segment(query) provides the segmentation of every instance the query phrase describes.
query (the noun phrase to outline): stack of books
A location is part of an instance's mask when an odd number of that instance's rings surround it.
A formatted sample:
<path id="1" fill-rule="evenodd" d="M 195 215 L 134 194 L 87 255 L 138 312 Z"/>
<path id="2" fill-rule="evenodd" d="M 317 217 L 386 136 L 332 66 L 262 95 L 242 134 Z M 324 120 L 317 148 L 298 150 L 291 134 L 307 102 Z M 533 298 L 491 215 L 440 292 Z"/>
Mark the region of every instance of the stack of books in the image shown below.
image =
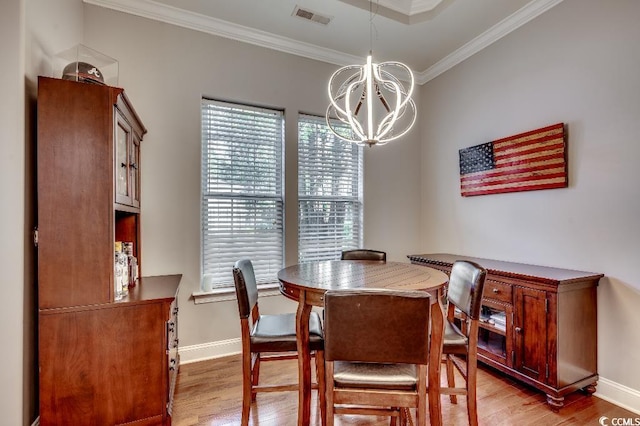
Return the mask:
<path id="1" fill-rule="evenodd" d="M 490 318 L 497 329 L 504 331 L 506 330 L 506 313 L 502 311 L 501 311 L 490 314 Z"/>

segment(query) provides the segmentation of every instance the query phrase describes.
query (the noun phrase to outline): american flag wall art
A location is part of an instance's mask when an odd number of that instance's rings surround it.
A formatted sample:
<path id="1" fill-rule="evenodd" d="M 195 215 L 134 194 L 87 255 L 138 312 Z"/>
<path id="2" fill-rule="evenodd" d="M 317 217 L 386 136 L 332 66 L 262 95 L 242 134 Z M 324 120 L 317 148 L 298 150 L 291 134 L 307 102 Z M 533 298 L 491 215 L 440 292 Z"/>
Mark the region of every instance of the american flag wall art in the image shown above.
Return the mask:
<path id="1" fill-rule="evenodd" d="M 565 128 L 563 122 L 553 125 L 490 142 L 459 150 L 461 196 L 469 196 L 568 187 L 567 172 Z"/>

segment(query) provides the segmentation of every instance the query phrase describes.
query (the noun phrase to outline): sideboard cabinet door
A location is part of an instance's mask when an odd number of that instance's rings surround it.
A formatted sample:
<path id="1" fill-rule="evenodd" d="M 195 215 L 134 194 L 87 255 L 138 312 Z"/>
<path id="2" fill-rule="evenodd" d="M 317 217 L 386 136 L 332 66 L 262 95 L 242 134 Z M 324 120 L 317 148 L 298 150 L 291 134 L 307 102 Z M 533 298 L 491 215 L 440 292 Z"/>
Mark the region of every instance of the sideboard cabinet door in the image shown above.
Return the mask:
<path id="1" fill-rule="evenodd" d="M 546 349 L 547 335 L 546 300 L 546 292 L 532 289 L 515 286 L 514 291 L 514 323 L 513 328 L 515 341 L 514 346 L 515 355 L 514 360 L 514 369 L 540 382 L 546 382 L 548 369 L 546 361 L 547 357 Z"/>

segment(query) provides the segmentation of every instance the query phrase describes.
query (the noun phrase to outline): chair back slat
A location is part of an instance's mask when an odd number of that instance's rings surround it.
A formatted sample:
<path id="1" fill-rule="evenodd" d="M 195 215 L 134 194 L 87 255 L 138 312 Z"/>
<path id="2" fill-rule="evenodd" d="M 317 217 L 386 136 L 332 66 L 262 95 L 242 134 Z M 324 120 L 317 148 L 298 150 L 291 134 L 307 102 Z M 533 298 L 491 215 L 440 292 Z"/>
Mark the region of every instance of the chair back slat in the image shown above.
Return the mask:
<path id="1" fill-rule="evenodd" d="M 364 249 L 357 249 L 353 250 L 349 250 L 341 252 L 341 260 L 368 260 L 375 261 L 386 262 L 386 252 L 374 250 Z"/>
<path id="2" fill-rule="evenodd" d="M 469 261 L 455 261 L 452 267 L 447 292 L 447 300 L 454 305 L 473 320 L 479 319 L 483 294 L 485 280 L 487 272 L 484 268 L 476 263 Z"/>
<path id="3" fill-rule="evenodd" d="M 258 290 L 253 266 L 251 260 L 247 259 L 242 259 L 235 262 L 233 270 L 234 281 L 235 285 L 239 312 L 241 318 L 248 318 L 253 308 L 256 304 L 258 300 Z"/>
<path id="4" fill-rule="evenodd" d="M 426 364 L 428 359 L 429 341 L 429 326 L 431 302 L 429 293 L 416 291 L 400 291 L 377 289 L 360 289 L 356 290 L 332 290 L 325 293 L 325 359 L 329 361 L 339 360 L 360 362 Z"/>

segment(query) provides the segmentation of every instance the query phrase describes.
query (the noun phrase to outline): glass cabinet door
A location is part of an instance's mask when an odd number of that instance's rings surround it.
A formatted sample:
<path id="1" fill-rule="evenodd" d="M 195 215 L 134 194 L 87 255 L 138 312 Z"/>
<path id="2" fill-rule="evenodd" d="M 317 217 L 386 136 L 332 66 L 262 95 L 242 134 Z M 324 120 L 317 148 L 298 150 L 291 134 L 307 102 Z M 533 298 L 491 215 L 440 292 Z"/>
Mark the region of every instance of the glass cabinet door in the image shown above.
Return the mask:
<path id="1" fill-rule="evenodd" d="M 140 191 L 139 168 L 139 160 L 140 148 L 139 141 L 134 137 L 130 146 L 130 160 L 129 164 L 130 174 L 130 193 L 132 204 L 135 208 L 140 206 Z"/>
<path id="2" fill-rule="evenodd" d="M 117 111 L 116 116 L 117 116 L 115 130 L 115 182 L 116 202 L 122 204 L 129 205 L 133 205 L 133 192 L 131 170 L 131 164 L 133 160 L 130 148 L 132 144 L 132 131 L 130 126 L 126 120 Z"/>
<path id="3" fill-rule="evenodd" d="M 513 341 L 512 337 L 513 305 L 499 303 L 489 300 L 483 300 L 479 329 L 478 347 L 484 355 L 507 366 L 512 366 L 513 351 L 512 346 Z"/>

